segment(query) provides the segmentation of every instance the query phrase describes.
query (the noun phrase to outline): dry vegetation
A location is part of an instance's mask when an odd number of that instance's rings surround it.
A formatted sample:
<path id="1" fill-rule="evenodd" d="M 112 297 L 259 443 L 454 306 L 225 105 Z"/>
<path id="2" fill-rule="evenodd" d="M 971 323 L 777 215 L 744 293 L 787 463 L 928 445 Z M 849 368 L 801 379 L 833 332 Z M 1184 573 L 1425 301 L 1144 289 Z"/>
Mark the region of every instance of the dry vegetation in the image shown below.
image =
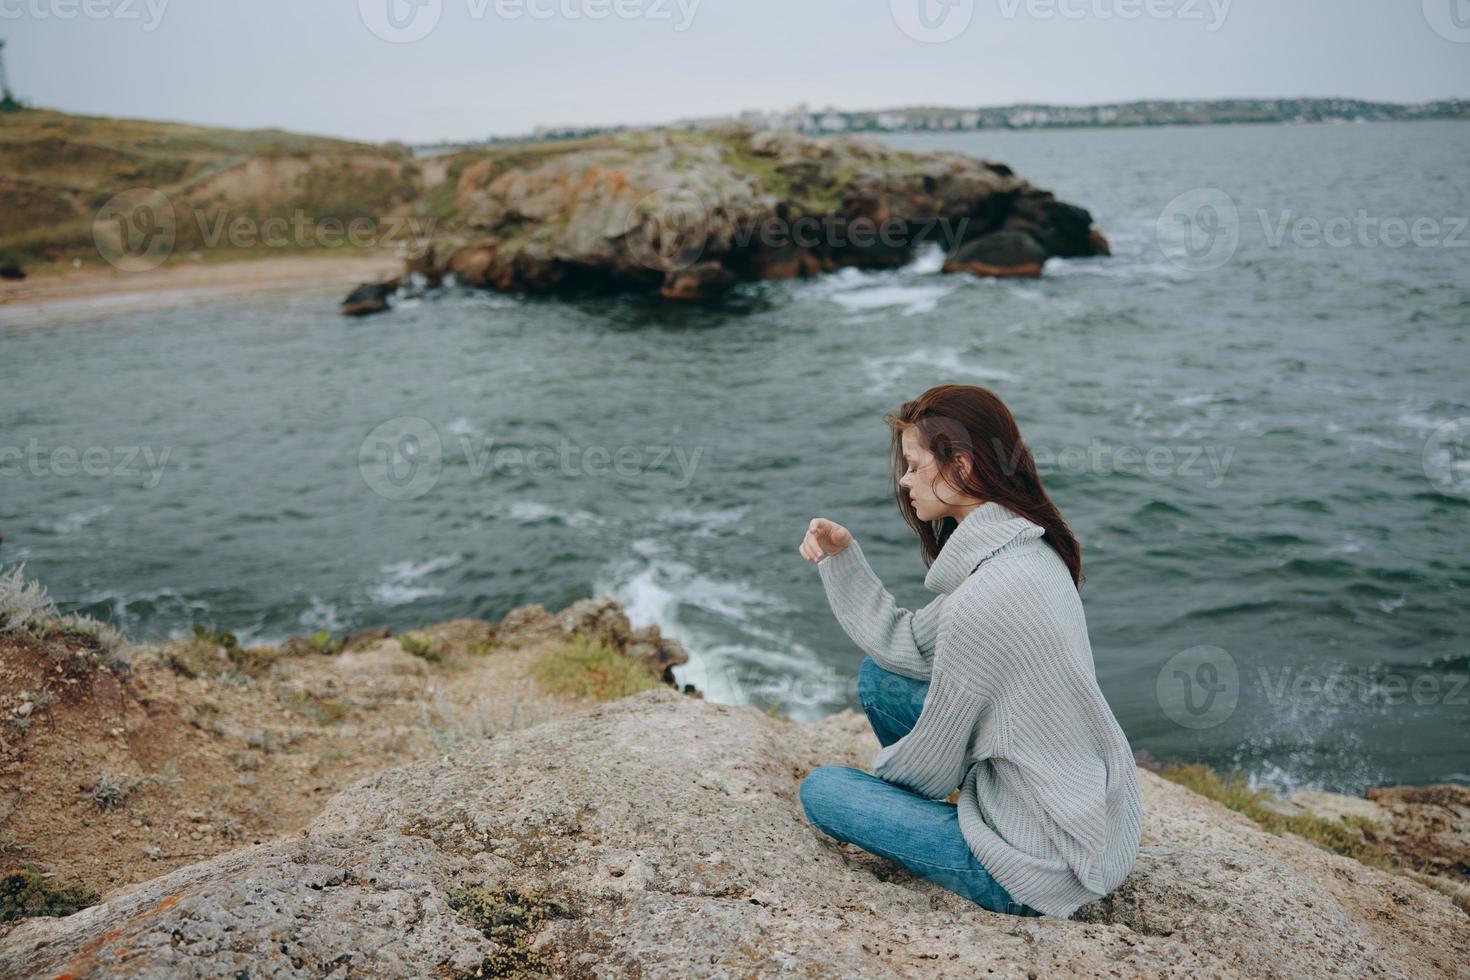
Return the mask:
<path id="1" fill-rule="evenodd" d="M 463 618 L 395 637 L 380 629 L 343 637 L 323 632 L 272 646 L 241 647 L 232 635 L 201 624 L 192 635 L 157 646 L 128 647 L 104 625 L 58 614 L 38 584 L 24 581 L 20 568 L 0 579 L 0 873 L 0 920 L 24 914 L 59 914 L 94 902 L 119 888 L 237 847 L 299 832 L 329 797 L 357 778 L 595 704 L 627 692 L 630 677 L 638 684 L 661 683 L 638 662 L 567 628 L 539 605 L 516 609 L 499 624 Z M 574 683 L 572 674 L 590 654 L 595 673 Z"/>

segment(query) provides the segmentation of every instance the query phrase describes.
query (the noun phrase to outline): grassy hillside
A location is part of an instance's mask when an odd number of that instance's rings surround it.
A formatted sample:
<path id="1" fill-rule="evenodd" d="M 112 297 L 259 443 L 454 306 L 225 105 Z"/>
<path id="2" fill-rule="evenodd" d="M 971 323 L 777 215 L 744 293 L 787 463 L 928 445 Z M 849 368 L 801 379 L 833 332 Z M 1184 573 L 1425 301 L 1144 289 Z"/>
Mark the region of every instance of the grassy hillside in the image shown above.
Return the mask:
<path id="1" fill-rule="evenodd" d="M 273 130 L 231 130 L 170 123 L 77 116 L 42 109 L 0 115 L 0 249 L 33 268 L 80 258 L 85 263 L 101 263 L 94 239 L 94 221 L 113 196 L 136 187 L 160 191 L 171 205 L 175 239 L 171 260 L 198 250 L 239 251 L 230 225 L 246 231 L 271 217 L 304 220 L 309 227 L 364 218 L 375 221 L 419 194 L 419 171 L 405 147 L 372 145 Z M 302 234 L 287 234 L 280 245 L 244 251 L 273 254 L 301 247 Z"/>

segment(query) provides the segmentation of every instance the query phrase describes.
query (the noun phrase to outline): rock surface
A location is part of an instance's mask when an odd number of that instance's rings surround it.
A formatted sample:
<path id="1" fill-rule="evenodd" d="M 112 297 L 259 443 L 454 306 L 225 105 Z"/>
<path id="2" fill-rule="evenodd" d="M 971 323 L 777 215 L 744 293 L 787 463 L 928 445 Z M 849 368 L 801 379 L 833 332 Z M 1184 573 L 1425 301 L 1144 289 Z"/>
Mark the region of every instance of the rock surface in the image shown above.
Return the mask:
<path id="1" fill-rule="evenodd" d="M 951 254 L 972 240 L 998 233 L 1027 247 L 1027 274 L 1038 275 L 1045 257 L 1108 254 L 1107 242 L 1092 226 L 1090 213 L 1029 184 L 1004 165 L 952 152 L 910 153 L 861 137 L 823 138 L 730 125 L 707 133 L 658 132 L 460 153 L 443 163 L 440 183 L 425 190 L 423 218 L 435 221 L 437 236 L 428 249 L 410 259 L 407 268 L 435 284 L 451 274 L 462 285 L 535 292 L 589 289 L 657 292 L 671 299 L 708 300 L 743 281 L 813 275 L 845 266 L 884 268 L 906 263 L 920 245 L 932 242 Z M 1004 276 L 1012 263 L 968 262 L 948 270 Z"/>
<path id="2" fill-rule="evenodd" d="M 1006 976 L 1470 976 L 1470 920 L 1444 896 L 1413 881 L 1327 853 L 1300 839 L 1270 836 L 1239 815 L 1143 771 L 1146 827 L 1136 870 L 1117 892 L 1069 920 L 1011 918 L 990 913 L 883 860 L 827 838 L 805 823 L 796 794 L 801 777 L 819 763 L 867 766 L 878 747 L 863 718 L 850 710 L 811 725 L 771 718 L 755 709 L 713 704 L 663 688 L 477 743 L 462 751 L 364 779 L 336 796 L 301 838 L 230 853 L 147 882 L 64 919 L 24 919 L 0 939 L 2 975 L 281 976 L 544 974 L 549 976 L 650 977 L 796 975 Z M 508 915 L 479 920 L 454 909 L 454 896 L 467 887 L 548 898 L 560 912 L 541 921 Z"/>

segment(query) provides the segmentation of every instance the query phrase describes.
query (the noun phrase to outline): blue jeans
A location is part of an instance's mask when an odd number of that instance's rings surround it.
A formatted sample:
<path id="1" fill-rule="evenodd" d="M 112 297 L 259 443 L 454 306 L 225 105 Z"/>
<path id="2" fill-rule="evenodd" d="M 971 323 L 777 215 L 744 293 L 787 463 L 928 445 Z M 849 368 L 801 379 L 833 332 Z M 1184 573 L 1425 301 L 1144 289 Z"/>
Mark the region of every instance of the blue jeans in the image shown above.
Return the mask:
<path id="1" fill-rule="evenodd" d="M 925 798 L 860 769 L 833 764 L 815 767 L 800 784 L 800 799 L 808 821 L 824 833 L 904 866 L 912 872 L 961 895 L 996 913 L 1038 917 L 1042 913 L 1014 900 L 973 855 L 961 833 L 955 805 Z M 919 716 L 929 684 L 882 669 L 871 657 L 865 657 L 858 672 L 858 698 L 881 745 L 888 746 L 911 730 Z"/>

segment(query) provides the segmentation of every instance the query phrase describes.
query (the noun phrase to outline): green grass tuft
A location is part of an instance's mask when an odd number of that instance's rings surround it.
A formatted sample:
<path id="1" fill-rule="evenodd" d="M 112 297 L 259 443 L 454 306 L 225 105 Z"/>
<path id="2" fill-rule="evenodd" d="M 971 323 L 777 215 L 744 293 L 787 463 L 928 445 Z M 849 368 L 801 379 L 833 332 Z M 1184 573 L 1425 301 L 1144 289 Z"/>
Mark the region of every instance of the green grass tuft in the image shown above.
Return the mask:
<path id="1" fill-rule="evenodd" d="M 1307 839 L 1328 850 L 1373 866 L 1393 870 L 1400 866 L 1391 853 L 1377 843 L 1372 833 L 1373 822 L 1360 817 L 1325 818 L 1308 813 L 1282 814 L 1269 805 L 1277 799 L 1269 790 L 1251 788 L 1243 775 L 1237 772 L 1223 776 L 1203 764 L 1166 763 L 1157 768 L 1158 775 L 1188 788 L 1250 818 L 1265 830 L 1278 835 L 1289 832 Z"/>
<path id="2" fill-rule="evenodd" d="M 601 701 L 614 700 L 663 686 L 662 681 L 639 662 L 605 646 L 586 636 L 578 636 L 569 643 L 543 656 L 535 666 L 536 677 L 544 689 L 556 693 L 590 698 Z"/>
<path id="3" fill-rule="evenodd" d="M 396 639 L 405 652 L 421 658 L 430 663 L 439 664 L 444 661 L 444 652 L 438 643 L 433 639 L 406 633 L 398 635 Z"/>

